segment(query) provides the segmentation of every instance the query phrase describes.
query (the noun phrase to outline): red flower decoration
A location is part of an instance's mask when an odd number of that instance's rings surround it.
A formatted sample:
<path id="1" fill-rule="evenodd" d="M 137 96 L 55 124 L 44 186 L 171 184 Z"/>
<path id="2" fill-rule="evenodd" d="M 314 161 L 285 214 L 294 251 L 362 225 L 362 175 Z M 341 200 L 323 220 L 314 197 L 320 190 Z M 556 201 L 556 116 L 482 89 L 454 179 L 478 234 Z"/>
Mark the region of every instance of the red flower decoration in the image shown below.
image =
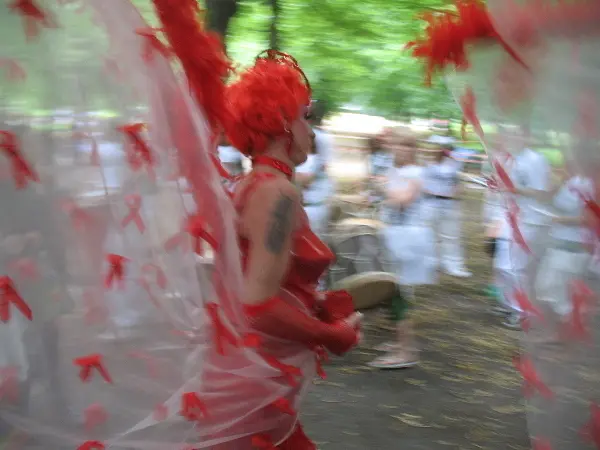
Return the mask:
<path id="1" fill-rule="evenodd" d="M 284 413 L 290 415 L 296 415 L 296 412 L 287 398 L 282 397 L 272 402 L 272 406 L 278 409 Z"/>
<path id="2" fill-rule="evenodd" d="M 298 382 L 296 377 L 301 377 L 302 373 L 301 369 L 295 366 L 290 365 L 283 363 L 274 357 L 267 354 L 261 353 L 261 355 L 266 362 L 272 367 L 280 371 L 281 375 L 286 378 L 289 384 L 294 387 L 298 386 Z"/>

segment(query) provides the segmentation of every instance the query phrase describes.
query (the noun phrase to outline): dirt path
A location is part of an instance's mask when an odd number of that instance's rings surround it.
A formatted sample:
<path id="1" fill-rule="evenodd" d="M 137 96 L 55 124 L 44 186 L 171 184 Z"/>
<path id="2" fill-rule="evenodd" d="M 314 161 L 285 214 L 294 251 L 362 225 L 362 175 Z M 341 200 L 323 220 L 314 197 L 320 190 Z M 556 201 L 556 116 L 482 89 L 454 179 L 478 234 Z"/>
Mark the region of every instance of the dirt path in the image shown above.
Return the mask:
<path id="1" fill-rule="evenodd" d="M 384 314 L 378 311 L 369 312 L 366 319 L 366 341 L 361 348 L 344 358 L 334 361 L 328 368 L 328 380 L 317 383 L 308 398 L 303 419 L 308 433 L 318 442 L 320 450 L 382 450 L 395 449 L 410 450 L 481 449 L 500 450 L 529 448 L 519 379 L 510 362 L 516 350 L 516 335 L 502 327 L 499 320 L 488 312 L 489 301 L 481 292 L 489 278 L 490 260 L 481 250 L 480 209 L 479 193 L 472 192 L 465 203 L 465 236 L 471 236 L 467 241 L 468 266 L 475 273 L 472 278 L 464 280 L 443 277 L 440 286 L 418 290 L 415 317 L 422 353 L 422 362 L 419 367 L 400 371 L 378 371 L 367 368 L 364 364 L 378 354 L 371 349 L 374 345 L 393 336 Z"/>

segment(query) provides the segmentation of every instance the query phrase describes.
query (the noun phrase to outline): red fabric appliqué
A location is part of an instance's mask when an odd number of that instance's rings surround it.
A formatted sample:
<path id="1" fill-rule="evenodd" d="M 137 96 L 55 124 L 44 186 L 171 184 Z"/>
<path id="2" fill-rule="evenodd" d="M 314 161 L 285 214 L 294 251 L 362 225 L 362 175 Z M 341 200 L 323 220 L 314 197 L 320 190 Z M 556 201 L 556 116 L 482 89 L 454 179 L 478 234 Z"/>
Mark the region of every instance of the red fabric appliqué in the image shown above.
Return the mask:
<path id="1" fill-rule="evenodd" d="M 33 318 L 32 310 L 19 294 L 12 280 L 9 276 L 0 276 L 0 321 L 6 323 L 11 319 L 11 305 L 18 309 L 30 322 Z"/>
<path id="2" fill-rule="evenodd" d="M 524 357 L 515 357 L 513 361 L 515 367 L 521 374 L 524 381 L 523 390 L 525 397 L 530 397 L 534 395 L 536 391 L 546 398 L 552 398 L 554 395 L 552 391 L 540 379 L 531 360 Z"/>
<path id="3" fill-rule="evenodd" d="M 111 288 L 116 281 L 118 283 L 120 288 L 124 288 L 125 264 L 129 259 L 121 255 L 113 254 L 106 255 L 106 259 L 109 264 L 109 269 L 105 278 L 104 284 L 106 288 Z"/>
<path id="4" fill-rule="evenodd" d="M 12 168 L 12 173 L 15 184 L 18 189 L 23 188 L 27 186 L 28 180 L 34 182 L 40 182 L 38 175 L 24 158 L 20 149 L 18 140 L 15 134 L 9 131 L 0 131 L 0 136 L 1 140 L 0 145 L 0 150 L 2 150 L 10 161 Z"/>
<path id="5" fill-rule="evenodd" d="M 91 379 L 92 371 L 95 370 L 99 373 L 106 382 L 111 383 L 113 382 L 110 376 L 103 363 L 103 359 L 102 355 L 98 354 L 93 354 L 82 357 L 75 358 L 72 363 L 80 368 L 79 377 L 84 382 L 89 382 Z"/>

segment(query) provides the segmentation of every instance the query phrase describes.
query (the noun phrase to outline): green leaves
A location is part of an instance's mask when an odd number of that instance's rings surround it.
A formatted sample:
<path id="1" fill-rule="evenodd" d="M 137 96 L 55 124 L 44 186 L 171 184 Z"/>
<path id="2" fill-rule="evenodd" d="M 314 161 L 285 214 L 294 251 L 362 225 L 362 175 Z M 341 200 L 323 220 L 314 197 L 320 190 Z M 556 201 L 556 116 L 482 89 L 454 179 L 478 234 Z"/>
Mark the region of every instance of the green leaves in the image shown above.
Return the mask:
<path id="1" fill-rule="evenodd" d="M 411 57 L 403 47 L 421 31 L 425 24 L 417 17 L 426 9 L 442 9 L 448 6 L 447 0 L 279 0 L 280 16 L 278 27 L 282 50 L 293 54 L 299 61 L 312 83 L 316 97 L 327 100 L 333 108 L 348 104 L 359 105 L 369 112 L 393 116 L 405 116 L 413 114 L 428 114 L 434 111 L 457 117 L 461 115 L 440 79 L 433 89 L 424 86 L 422 64 Z M 268 46 L 269 29 L 272 13 L 267 1 L 261 0 L 238 0 L 238 12 L 230 25 L 228 36 L 228 50 L 231 56 L 242 65 L 250 64 L 258 52 Z"/>

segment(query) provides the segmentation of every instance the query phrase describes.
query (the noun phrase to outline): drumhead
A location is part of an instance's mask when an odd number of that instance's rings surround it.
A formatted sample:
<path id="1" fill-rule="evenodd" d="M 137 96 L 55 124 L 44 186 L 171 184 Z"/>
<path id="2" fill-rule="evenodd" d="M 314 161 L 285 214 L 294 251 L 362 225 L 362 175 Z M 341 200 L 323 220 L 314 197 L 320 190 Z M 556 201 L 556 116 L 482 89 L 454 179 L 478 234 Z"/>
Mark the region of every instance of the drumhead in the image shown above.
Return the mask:
<path id="1" fill-rule="evenodd" d="M 347 290 L 352 296 L 356 310 L 372 308 L 376 306 L 388 299 L 397 291 L 397 282 L 395 276 L 389 273 L 383 272 L 367 272 L 350 276 L 343 279 L 334 285 L 334 289 L 340 289 Z"/>

